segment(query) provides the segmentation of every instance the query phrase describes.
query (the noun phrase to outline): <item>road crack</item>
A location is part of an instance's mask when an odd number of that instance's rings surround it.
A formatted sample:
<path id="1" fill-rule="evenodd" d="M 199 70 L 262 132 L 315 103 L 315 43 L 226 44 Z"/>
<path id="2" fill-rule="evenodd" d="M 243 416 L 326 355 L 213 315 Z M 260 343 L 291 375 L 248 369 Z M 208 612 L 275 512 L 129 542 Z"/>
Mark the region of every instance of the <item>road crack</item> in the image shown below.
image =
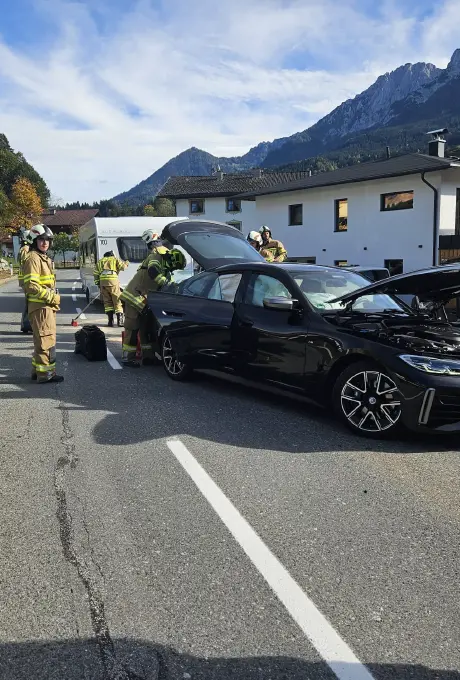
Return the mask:
<path id="1" fill-rule="evenodd" d="M 77 469 L 79 459 L 76 450 L 75 441 L 71 427 L 69 412 L 62 400 L 58 406 L 61 412 L 62 428 L 61 441 L 64 453 L 58 458 L 54 471 L 54 489 L 57 502 L 57 509 L 56 514 L 59 526 L 60 539 L 65 559 L 76 569 L 79 578 L 85 588 L 88 600 L 90 617 L 95 638 L 98 645 L 104 668 L 106 680 L 166 680 L 167 674 L 164 661 L 157 652 L 158 671 L 154 675 L 138 675 L 118 660 L 106 616 L 103 596 L 98 585 L 98 579 L 104 581 L 104 576 L 101 568 L 94 558 L 94 554 L 91 548 L 89 533 L 85 516 L 75 521 L 68 505 L 68 493 L 69 473 Z M 88 550 L 86 555 L 84 549 L 79 550 L 75 535 L 74 527 L 77 521 L 81 523 L 87 536 Z"/>

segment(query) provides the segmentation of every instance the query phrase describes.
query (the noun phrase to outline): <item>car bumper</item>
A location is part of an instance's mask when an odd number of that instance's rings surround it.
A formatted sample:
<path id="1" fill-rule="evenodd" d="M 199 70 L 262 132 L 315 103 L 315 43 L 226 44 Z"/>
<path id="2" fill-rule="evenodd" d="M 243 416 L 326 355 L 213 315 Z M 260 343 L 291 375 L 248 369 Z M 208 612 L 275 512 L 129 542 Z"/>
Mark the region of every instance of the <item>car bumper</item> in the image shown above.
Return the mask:
<path id="1" fill-rule="evenodd" d="M 421 372 L 420 376 L 406 376 L 396 375 L 396 381 L 401 391 L 403 404 L 402 415 L 402 421 L 407 428 L 413 431 L 422 432 L 443 433 L 447 434 L 460 431 L 460 378 L 445 376 L 432 376 Z"/>

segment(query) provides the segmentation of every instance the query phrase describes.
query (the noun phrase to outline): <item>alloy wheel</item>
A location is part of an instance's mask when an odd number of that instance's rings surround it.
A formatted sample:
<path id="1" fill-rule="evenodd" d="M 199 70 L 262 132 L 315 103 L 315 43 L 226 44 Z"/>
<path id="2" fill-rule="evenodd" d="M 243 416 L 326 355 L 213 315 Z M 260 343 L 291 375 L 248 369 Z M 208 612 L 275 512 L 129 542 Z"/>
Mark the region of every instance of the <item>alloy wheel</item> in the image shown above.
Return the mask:
<path id="1" fill-rule="evenodd" d="M 396 425 L 401 415 L 401 397 L 395 382 L 388 376 L 378 371 L 369 370 L 359 372 L 348 379 L 341 390 L 341 407 L 344 415 L 355 428 L 365 432 L 379 432 L 387 430 Z"/>
<path id="2" fill-rule="evenodd" d="M 163 343 L 163 359 L 164 365 L 167 371 L 170 375 L 175 376 L 180 375 L 184 368 L 184 364 L 178 361 L 175 353 L 172 347 L 170 339 L 167 337 L 165 337 Z"/>

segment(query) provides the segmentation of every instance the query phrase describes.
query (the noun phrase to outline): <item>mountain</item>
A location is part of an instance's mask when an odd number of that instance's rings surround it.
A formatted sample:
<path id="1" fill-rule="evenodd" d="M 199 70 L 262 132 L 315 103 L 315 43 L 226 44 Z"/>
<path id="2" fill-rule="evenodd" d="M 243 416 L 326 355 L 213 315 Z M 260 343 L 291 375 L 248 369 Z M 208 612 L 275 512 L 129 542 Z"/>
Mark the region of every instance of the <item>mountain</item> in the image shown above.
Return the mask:
<path id="1" fill-rule="evenodd" d="M 451 144 L 460 144 L 460 110 L 457 103 L 460 99 L 460 49 L 455 51 L 446 69 L 440 69 L 428 63 L 407 64 L 381 76 L 368 89 L 343 103 L 311 127 L 289 137 L 261 143 L 241 157 L 219 158 L 194 147 L 184 151 L 131 190 L 115 197 L 115 201 L 136 204 L 153 197 L 171 175 L 206 175 L 218 166 L 225 172 L 238 172 L 254 167 L 289 170 L 308 169 L 316 172 L 383 157 L 387 144 L 395 154 L 427 150 L 426 132 L 431 129 L 447 127 L 455 133 L 448 139 Z"/>

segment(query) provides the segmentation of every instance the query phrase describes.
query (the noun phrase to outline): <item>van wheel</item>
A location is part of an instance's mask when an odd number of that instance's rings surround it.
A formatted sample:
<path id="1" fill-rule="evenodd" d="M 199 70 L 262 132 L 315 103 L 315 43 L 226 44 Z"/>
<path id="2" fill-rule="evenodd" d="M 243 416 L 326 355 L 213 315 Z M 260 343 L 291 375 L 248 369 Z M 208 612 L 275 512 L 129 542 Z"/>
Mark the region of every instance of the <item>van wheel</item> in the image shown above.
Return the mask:
<path id="1" fill-rule="evenodd" d="M 339 419 L 358 435 L 377 439 L 384 439 L 400 432 L 402 428 L 401 418 L 402 410 L 402 396 L 394 380 L 371 361 L 363 361 L 352 364 L 339 375 L 333 390 L 332 399 L 334 410 Z"/>
<path id="2" fill-rule="evenodd" d="M 185 381 L 191 378 L 193 372 L 191 368 L 185 364 L 178 361 L 170 340 L 168 336 L 164 333 L 161 343 L 161 354 L 163 366 L 167 374 L 172 380 L 181 381 Z"/>

